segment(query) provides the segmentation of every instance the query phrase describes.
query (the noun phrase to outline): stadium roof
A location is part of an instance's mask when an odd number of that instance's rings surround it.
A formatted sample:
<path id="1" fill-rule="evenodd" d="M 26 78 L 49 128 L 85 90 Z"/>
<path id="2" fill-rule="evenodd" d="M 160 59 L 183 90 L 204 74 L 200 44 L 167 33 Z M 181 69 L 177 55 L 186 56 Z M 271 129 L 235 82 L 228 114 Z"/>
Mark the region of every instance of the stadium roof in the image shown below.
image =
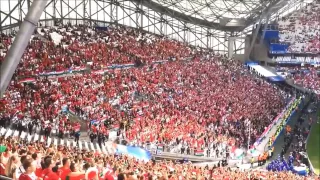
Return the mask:
<path id="1" fill-rule="evenodd" d="M 251 15 L 253 11 L 259 9 L 261 6 L 260 0 L 221 0 L 198 0 L 194 1 L 190 0 L 152 0 L 164 6 L 185 14 L 191 16 L 208 20 L 208 21 L 217 22 L 223 17 L 230 18 L 246 18 Z M 268 1 L 264 1 L 264 4 L 268 3 Z"/>
<path id="2" fill-rule="evenodd" d="M 272 0 L 132 0 L 140 3 L 156 11 L 161 12 L 168 15 L 174 16 L 179 19 L 186 21 L 190 23 L 205 26 L 216 29 L 224 30 L 237 31 L 241 30 L 248 26 L 257 22 L 262 14 L 267 12 L 268 10 L 272 9 L 271 15 L 274 11 L 275 12 L 285 5 L 284 3 L 288 3 L 290 1 Z M 281 1 L 281 6 L 278 5 Z"/>

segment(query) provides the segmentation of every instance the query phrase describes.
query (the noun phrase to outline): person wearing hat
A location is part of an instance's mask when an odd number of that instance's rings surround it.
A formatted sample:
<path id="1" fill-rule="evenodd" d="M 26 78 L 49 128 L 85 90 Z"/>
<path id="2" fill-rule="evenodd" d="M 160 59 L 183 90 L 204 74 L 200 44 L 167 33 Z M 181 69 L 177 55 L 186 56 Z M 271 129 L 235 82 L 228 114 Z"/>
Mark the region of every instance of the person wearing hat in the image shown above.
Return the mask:
<path id="1" fill-rule="evenodd" d="M 23 165 L 22 165 L 25 171 L 26 172 L 22 173 L 19 177 L 19 180 L 36 180 L 38 179 L 35 175 L 34 173 L 36 168 L 32 162 L 34 161 L 31 159 L 26 159 L 25 161 L 24 159 Z"/>

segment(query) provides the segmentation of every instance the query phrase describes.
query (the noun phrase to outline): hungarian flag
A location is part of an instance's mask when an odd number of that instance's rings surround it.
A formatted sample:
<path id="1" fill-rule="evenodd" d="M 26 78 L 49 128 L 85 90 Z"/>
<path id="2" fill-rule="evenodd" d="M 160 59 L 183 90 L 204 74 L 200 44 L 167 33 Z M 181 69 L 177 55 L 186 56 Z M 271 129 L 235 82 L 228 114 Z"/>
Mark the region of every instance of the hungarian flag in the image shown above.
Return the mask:
<path id="1" fill-rule="evenodd" d="M 25 78 L 27 79 L 23 79 L 18 82 L 20 83 L 31 83 L 36 81 L 36 79 L 34 78 Z"/>
<path id="2" fill-rule="evenodd" d="M 85 175 L 84 174 L 80 174 L 80 175 L 77 173 L 70 173 L 66 176 L 66 180 L 78 180 L 85 179 Z"/>
<path id="3" fill-rule="evenodd" d="M 204 156 L 204 150 L 199 149 L 201 150 L 196 150 L 195 152 L 195 156 Z"/>
<path id="4" fill-rule="evenodd" d="M 75 110 L 73 108 L 69 108 L 69 112 L 74 115 L 75 115 Z"/>
<path id="5" fill-rule="evenodd" d="M 160 144 L 157 146 L 157 150 L 162 152 L 164 149 L 164 145 L 163 144 Z"/>

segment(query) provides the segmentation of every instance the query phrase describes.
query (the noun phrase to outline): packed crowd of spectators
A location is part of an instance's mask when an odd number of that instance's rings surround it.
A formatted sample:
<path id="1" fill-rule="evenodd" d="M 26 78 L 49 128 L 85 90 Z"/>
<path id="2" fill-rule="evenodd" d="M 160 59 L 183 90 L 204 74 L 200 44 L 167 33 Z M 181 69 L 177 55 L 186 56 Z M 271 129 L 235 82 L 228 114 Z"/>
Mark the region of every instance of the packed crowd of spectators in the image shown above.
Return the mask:
<path id="1" fill-rule="evenodd" d="M 279 21 L 280 41 L 281 42 L 289 43 L 290 45 L 288 49 L 289 53 L 320 53 L 320 14 L 318 13 L 320 10 L 320 1 L 316 0 L 305 7 L 300 10 L 294 12 L 288 16 L 284 17 Z"/>
<path id="2" fill-rule="evenodd" d="M 63 109 L 74 112 L 79 118 L 89 122 L 93 120 L 98 123 L 89 124 L 90 131 L 97 137 L 102 134 L 109 138 L 109 132 L 115 129 L 117 133 L 131 145 L 144 146 L 150 143 L 169 146 L 181 153 L 206 149 L 211 151 L 208 156 L 217 157 L 222 155 L 222 149 L 251 145 L 285 106 L 288 94 L 254 75 L 237 62 L 213 53 L 198 51 L 182 43 L 131 29 L 119 27 L 111 27 L 106 32 L 82 26 L 73 27 L 67 25 L 62 27 L 40 28 L 33 37 L 24 55 L 13 80 L 0 104 L 0 113 L 1 125 L 7 126 L 13 122 L 15 128 L 31 133 L 37 129 L 44 132 L 47 137 L 54 132 L 63 138 L 80 130 L 79 124 L 71 121 L 68 114 L 63 113 Z M 32 180 L 36 176 L 43 177 L 42 168 L 46 176 L 51 173 L 51 167 L 60 176 L 56 163 L 61 161 L 65 168 L 72 171 L 70 176 L 88 176 L 88 169 L 92 168 L 101 172 L 106 169 L 121 178 L 122 176 L 163 177 L 167 179 L 203 179 L 207 176 L 212 179 L 229 179 L 262 176 L 267 179 L 271 179 L 275 176 L 286 179 L 300 179 L 291 173 L 249 172 L 232 171 L 224 167 L 212 168 L 197 168 L 190 164 L 181 165 L 165 162 L 139 162 L 124 155 L 111 155 L 95 154 L 65 147 L 56 148 L 49 144 L 49 149 L 37 142 L 30 144 L 14 139 L 5 140 L 2 136 L 1 144 L 8 148 L 1 155 L 2 168 L 6 169 L 6 160 L 13 160 L 15 168 L 26 169 Z M 33 83 L 17 83 L 20 77 L 33 76 L 43 72 L 57 71 L 90 65 L 91 70 L 99 70 L 109 65 L 126 63 L 145 64 L 143 67 L 126 69 L 114 69 L 102 74 L 98 74 L 87 72 L 49 78 L 36 76 Z M 13 36 L 1 35 L 0 63 L 13 40 Z M 164 64 L 151 64 L 158 60 L 170 60 Z M 181 61 L 186 59 L 191 57 L 191 61 Z M 251 126 L 250 141 L 248 131 Z M 69 156 L 69 160 L 62 159 Z M 52 157 L 40 158 L 49 155 Z M 85 166 L 81 166 L 85 160 Z"/>
<path id="3" fill-rule="evenodd" d="M 16 72 L 17 76 L 31 76 L 46 72 L 68 70 L 77 67 L 85 68 L 88 64 L 94 70 L 101 69 L 113 64 L 126 64 L 130 63 L 141 64 L 147 64 L 155 61 L 172 59 L 176 60 L 180 60 L 191 56 L 195 51 L 194 49 L 181 42 L 169 39 L 165 37 L 154 35 L 130 28 L 118 26 L 109 26 L 107 30 L 101 30 L 81 25 L 72 27 L 69 23 L 68 25 L 49 27 L 39 27 L 32 36 L 29 44 L 21 60 Z M 10 35 L 2 34 L 0 38 L 0 63 L 4 58 L 4 56 L 10 46 L 13 42 L 14 34 Z"/>
<path id="4" fill-rule="evenodd" d="M 0 119 L 4 127 L 12 126 L 12 128 L 21 131 L 27 132 L 31 134 L 34 132 L 41 132 L 47 137 L 51 134 L 55 134 L 61 137 L 65 134 L 73 134 L 79 130 L 80 123 L 76 122 L 71 122 L 67 115 L 61 113 L 61 104 L 56 102 L 59 94 L 54 93 L 56 86 L 50 84 L 50 81 L 44 80 L 40 80 L 34 84 L 15 84 L 9 87 L 7 92 L 1 100 L 2 107 L 0 110 Z M 48 82 L 49 84 L 43 85 Z"/>
<path id="5" fill-rule="evenodd" d="M 276 69 L 278 74 L 290 79 L 293 79 L 295 84 L 296 84 L 303 87 L 308 89 L 311 90 L 317 94 L 320 94 L 320 68 L 316 67 L 277 67 Z"/>
<path id="6" fill-rule="evenodd" d="M 299 73 L 294 74 L 293 77 L 295 84 L 297 84 L 301 85 L 306 88 L 314 91 L 318 94 L 320 94 L 320 72 L 319 68 L 307 68 L 306 70 Z"/>
<path id="7" fill-rule="evenodd" d="M 168 179 L 172 180 L 183 179 L 197 180 L 214 179 L 237 179 L 241 180 L 252 179 L 264 179 L 268 180 L 275 179 L 298 180 L 314 180 L 318 178 L 312 176 L 304 177 L 288 172 L 246 171 L 224 167 L 219 165 L 211 167 L 207 166 L 204 167 L 196 166 L 189 162 L 180 163 L 169 161 L 156 161 L 142 162 L 122 154 L 114 155 L 108 155 L 95 152 L 89 152 L 75 148 L 71 148 L 63 146 L 55 146 L 52 144 L 41 143 L 37 142 L 31 143 L 16 138 L 0 136 L 0 149 L 1 153 L 0 158 L 0 175 L 4 175 L 14 179 L 25 180 L 35 180 L 39 179 L 48 180 L 99 180 L 111 180 L 115 179 L 120 180 L 129 179 L 133 180 L 137 179 L 141 180 L 146 179 Z"/>
<path id="8" fill-rule="evenodd" d="M 108 129 L 119 129 L 118 135 L 122 135 L 128 142 L 135 145 L 142 146 L 148 143 L 163 144 L 179 148 L 189 148 L 194 150 L 207 148 L 211 146 L 214 149 L 222 144 L 232 147 L 242 147 L 247 145 L 249 132 L 248 127 L 249 122 L 254 130 L 251 134 L 251 145 L 284 107 L 286 94 L 274 86 L 250 74 L 248 70 L 244 69 L 240 63 L 227 61 L 219 56 L 209 60 L 196 60 L 186 62 L 178 61 L 136 68 L 120 70 L 112 70 L 105 75 L 95 74 L 78 74 L 51 79 L 43 78 L 38 78 L 34 84 L 26 85 L 16 84 L 10 87 L 4 99 L 6 105 L 4 114 L 11 116 L 18 111 L 18 118 L 22 119 L 30 113 L 31 119 L 38 119 L 52 122 L 57 126 L 61 121 L 64 128 L 71 127 L 68 118 L 59 112 L 66 104 L 69 109 L 76 111 L 79 116 L 88 121 L 93 120 L 102 120 L 106 122 L 94 127 L 95 133 L 101 132 L 108 133 Z"/>

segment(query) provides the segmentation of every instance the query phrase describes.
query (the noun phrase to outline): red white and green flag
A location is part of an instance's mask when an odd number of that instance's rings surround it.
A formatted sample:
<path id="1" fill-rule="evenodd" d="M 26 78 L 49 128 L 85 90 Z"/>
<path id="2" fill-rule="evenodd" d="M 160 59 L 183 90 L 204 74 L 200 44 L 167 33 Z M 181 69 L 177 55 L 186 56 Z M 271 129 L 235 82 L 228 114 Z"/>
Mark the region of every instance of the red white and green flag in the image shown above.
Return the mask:
<path id="1" fill-rule="evenodd" d="M 162 144 L 158 144 L 157 149 L 159 151 L 163 152 L 164 148 L 164 145 Z"/>
<path id="2" fill-rule="evenodd" d="M 36 81 L 36 79 L 34 78 L 26 78 L 21 80 L 20 79 L 19 83 L 31 83 Z"/>
<path id="3" fill-rule="evenodd" d="M 195 152 L 195 156 L 204 156 L 204 150 L 199 149 L 201 150 L 196 150 Z"/>
<path id="4" fill-rule="evenodd" d="M 75 110 L 73 108 L 69 108 L 69 112 L 74 115 L 75 114 Z"/>

